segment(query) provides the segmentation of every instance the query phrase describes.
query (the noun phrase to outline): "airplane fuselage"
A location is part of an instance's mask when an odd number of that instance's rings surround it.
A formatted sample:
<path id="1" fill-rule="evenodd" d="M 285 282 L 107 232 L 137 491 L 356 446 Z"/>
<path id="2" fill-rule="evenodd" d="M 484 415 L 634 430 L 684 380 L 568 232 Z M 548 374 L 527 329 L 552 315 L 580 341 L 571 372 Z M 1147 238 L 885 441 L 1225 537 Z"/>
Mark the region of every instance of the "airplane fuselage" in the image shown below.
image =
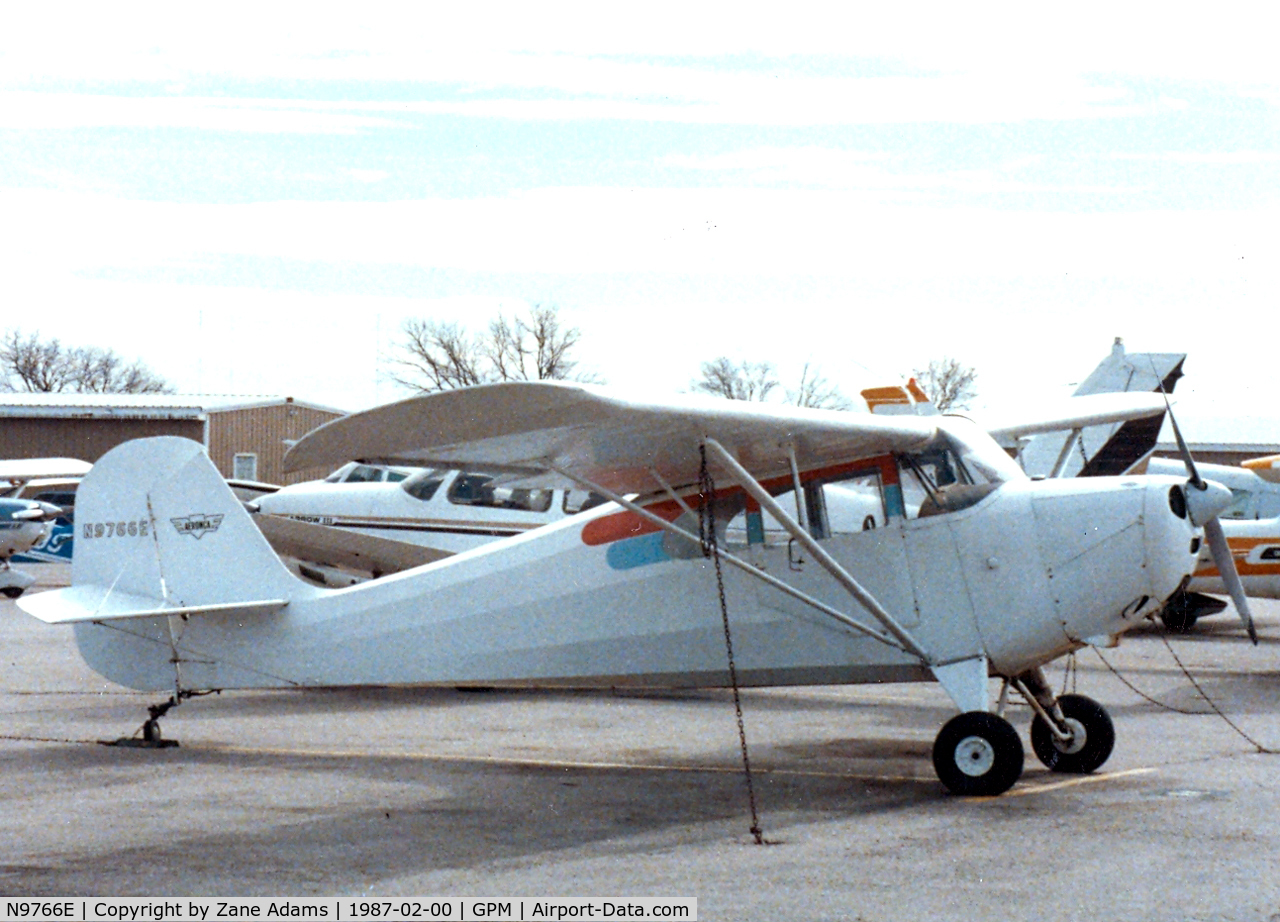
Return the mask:
<path id="1" fill-rule="evenodd" d="M 555 525 L 349 589 L 320 590 L 285 576 L 289 602 L 275 613 L 131 618 L 126 629 L 87 622 L 76 624 L 76 638 L 87 663 L 113 682 L 139 689 L 173 688 L 175 652 L 183 688 L 409 684 L 711 686 L 729 681 L 714 564 L 677 536 L 646 529 L 633 514 L 608 505 Z M 969 508 L 827 538 L 824 547 L 910 631 L 938 664 L 985 654 L 993 672 L 1013 676 L 1087 643 L 1105 642 L 1152 614 L 1192 570 L 1194 527 L 1168 501 L 1175 478 L 1097 478 L 1085 481 L 1007 482 Z M 928 679 L 932 673 L 918 658 L 843 626 L 823 612 L 732 567 L 722 574 L 740 682 L 749 686 Z M 873 625 L 858 603 L 811 561 L 798 564 L 786 547 L 758 546 L 748 550 L 758 567 L 824 603 Z M 195 566 L 206 551 L 210 568 L 218 565 L 218 542 L 235 542 L 252 521 L 229 510 L 221 529 L 179 545 Z M 116 508 L 109 515 L 127 521 L 146 512 Z"/>

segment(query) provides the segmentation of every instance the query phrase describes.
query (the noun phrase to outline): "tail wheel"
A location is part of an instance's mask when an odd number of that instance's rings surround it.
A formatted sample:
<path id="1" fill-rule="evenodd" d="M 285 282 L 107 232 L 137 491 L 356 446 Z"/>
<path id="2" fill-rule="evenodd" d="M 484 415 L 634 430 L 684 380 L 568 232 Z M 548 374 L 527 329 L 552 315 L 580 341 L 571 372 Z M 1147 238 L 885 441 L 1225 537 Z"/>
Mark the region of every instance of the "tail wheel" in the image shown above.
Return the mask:
<path id="1" fill-rule="evenodd" d="M 1065 773 L 1086 774 L 1094 771 L 1107 761 L 1114 747 L 1115 733 L 1113 724 L 1104 707 L 1086 696 L 1067 694 L 1059 697 L 1058 702 L 1074 737 L 1068 742 L 1057 740 L 1043 718 L 1037 715 L 1033 721 L 1030 734 L 1032 749 L 1043 764 L 1051 770 Z"/>
<path id="2" fill-rule="evenodd" d="M 1024 750 L 1017 731 L 1004 719 L 988 712 L 972 711 L 957 715 L 945 724 L 937 736 L 933 750 L 933 762 L 939 778 L 952 793 L 975 796 L 995 796 L 1007 790 L 1020 778 L 1024 761 Z"/>
<path id="3" fill-rule="evenodd" d="M 144 740 L 149 743 L 157 743 L 161 741 L 162 735 L 158 720 L 150 719 L 143 723 L 142 731 Z"/>

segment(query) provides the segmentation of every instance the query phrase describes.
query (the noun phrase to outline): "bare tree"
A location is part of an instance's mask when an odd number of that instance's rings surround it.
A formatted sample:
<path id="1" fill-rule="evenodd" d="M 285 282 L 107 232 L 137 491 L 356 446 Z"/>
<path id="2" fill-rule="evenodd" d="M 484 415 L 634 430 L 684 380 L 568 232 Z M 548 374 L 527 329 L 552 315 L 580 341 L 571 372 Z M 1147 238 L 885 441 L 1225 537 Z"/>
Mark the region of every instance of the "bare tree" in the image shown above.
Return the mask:
<path id="1" fill-rule="evenodd" d="M 112 350 L 98 347 L 64 347 L 58 339 L 42 340 L 37 332 L 28 335 L 11 328 L 0 340 L 0 390 L 49 393 L 55 392 L 102 393 L 173 393 L 173 387 L 139 360 L 129 363 Z"/>
<path id="2" fill-rule="evenodd" d="M 963 365 L 955 358 L 933 359 L 925 369 L 915 371 L 914 376 L 920 386 L 930 398 L 940 413 L 950 410 L 968 409 L 969 403 L 978 394 L 974 385 L 977 375 L 973 368 Z"/>
<path id="3" fill-rule="evenodd" d="M 787 402 L 796 406 L 824 409 L 851 410 L 853 403 L 823 376 L 817 367 L 813 366 L 811 362 L 806 362 L 802 369 L 799 385 L 796 390 L 787 390 Z"/>
<path id="4" fill-rule="evenodd" d="M 780 385 L 771 363 L 744 361 L 737 363 L 723 356 L 701 364 L 701 377 L 691 383 L 692 390 L 736 400 L 763 401 Z"/>
<path id="5" fill-rule="evenodd" d="M 578 363 L 568 355 L 580 338 L 580 332 L 575 328 L 563 329 L 560 324 L 557 309 L 553 306 L 535 305 L 529 309 L 527 318 L 517 317 L 511 320 L 501 313 L 490 323 L 490 335 L 484 346 L 485 356 L 499 375 L 498 380 L 563 380 L 573 378 Z"/>
<path id="6" fill-rule="evenodd" d="M 406 321 L 403 327 L 404 341 L 399 347 L 401 355 L 393 360 L 396 370 L 389 373 L 390 378 L 405 386 L 426 392 L 445 390 L 483 383 L 488 380 L 481 365 L 483 359 L 478 338 L 454 324 L 414 318 Z"/>
<path id="7" fill-rule="evenodd" d="M 403 327 L 404 340 L 398 345 L 398 355 L 392 359 L 389 377 L 401 385 L 426 393 L 501 381 L 522 380 L 595 380 L 595 376 L 577 372 L 578 362 L 569 356 L 581 336 L 576 328 L 563 328 L 555 306 L 533 305 L 525 316 L 508 317 L 501 312 L 491 321 L 485 334 L 474 333 L 456 324 L 418 318 L 407 320 Z"/>

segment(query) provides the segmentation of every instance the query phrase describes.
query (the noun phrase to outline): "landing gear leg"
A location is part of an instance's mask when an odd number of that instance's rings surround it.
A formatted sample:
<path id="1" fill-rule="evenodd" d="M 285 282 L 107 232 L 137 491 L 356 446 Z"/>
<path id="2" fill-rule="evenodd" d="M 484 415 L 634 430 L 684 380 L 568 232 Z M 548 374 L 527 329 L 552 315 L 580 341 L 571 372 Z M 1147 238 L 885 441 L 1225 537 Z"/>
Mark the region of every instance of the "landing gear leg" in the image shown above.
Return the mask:
<path id="1" fill-rule="evenodd" d="M 137 748 L 175 748 L 179 746 L 178 741 L 163 739 L 160 724 L 160 720 L 169 710 L 190 698 L 211 694 L 220 693 L 218 689 L 202 691 L 180 689 L 166 701 L 159 704 L 147 706 L 149 717 L 132 737 L 123 737 L 113 741 L 103 741 L 103 745 Z"/>
<path id="2" fill-rule="evenodd" d="M 159 720 L 168 712 L 192 693 L 178 692 L 166 701 L 159 704 L 147 706 L 149 717 L 132 737 L 122 737 L 112 741 L 102 741 L 104 745 L 134 748 L 175 748 L 179 746 L 178 741 L 163 739 Z"/>
<path id="3" fill-rule="evenodd" d="M 1091 773 L 1105 763 L 1112 751 L 1115 739 L 1114 726 L 1105 708 L 1084 695 L 1066 694 L 1056 698 L 1042 671 L 1037 668 L 1017 677 L 1013 682 L 1036 713 L 1031 729 L 1031 747 L 1043 764 L 1053 771 L 1078 774 Z"/>

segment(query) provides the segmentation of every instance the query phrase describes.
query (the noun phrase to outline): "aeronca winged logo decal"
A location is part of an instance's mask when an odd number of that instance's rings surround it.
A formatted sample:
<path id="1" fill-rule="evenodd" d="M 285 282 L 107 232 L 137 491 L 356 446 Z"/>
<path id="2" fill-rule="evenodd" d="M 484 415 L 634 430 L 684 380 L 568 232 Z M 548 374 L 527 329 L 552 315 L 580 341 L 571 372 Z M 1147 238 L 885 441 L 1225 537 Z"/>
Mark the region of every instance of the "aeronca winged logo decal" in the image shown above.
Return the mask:
<path id="1" fill-rule="evenodd" d="M 189 535 L 198 540 L 206 533 L 217 531 L 224 517 L 224 514 L 193 514 L 188 516 L 171 518 L 170 520 L 178 533 L 182 535 Z"/>

